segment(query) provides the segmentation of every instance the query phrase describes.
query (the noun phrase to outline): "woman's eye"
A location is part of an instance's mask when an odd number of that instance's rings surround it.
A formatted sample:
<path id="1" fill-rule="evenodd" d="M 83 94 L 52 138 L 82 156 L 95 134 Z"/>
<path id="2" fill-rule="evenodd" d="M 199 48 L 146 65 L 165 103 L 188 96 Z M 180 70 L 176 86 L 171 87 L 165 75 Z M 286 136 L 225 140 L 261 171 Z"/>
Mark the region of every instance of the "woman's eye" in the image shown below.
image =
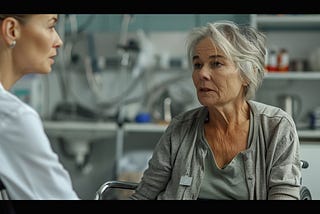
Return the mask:
<path id="1" fill-rule="evenodd" d="M 201 64 L 199 63 L 194 63 L 193 65 L 194 69 L 200 69 L 201 68 Z"/>
<path id="2" fill-rule="evenodd" d="M 222 63 L 221 63 L 217 61 L 213 62 L 212 61 L 211 66 L 214 68 L 221 67 Z"/>

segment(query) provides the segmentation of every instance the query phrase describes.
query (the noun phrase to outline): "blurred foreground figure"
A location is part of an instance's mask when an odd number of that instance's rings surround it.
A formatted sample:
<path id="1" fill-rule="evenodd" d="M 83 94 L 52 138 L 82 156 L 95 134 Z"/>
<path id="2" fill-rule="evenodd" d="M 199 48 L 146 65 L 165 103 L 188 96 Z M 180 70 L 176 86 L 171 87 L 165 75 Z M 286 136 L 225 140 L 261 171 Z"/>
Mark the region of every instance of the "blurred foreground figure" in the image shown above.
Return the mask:
<path id="1" fill-rule="evenodd" d="M 55 30 L 55 26 L 58 20 L 57 14 L 0 14 L 0 161 L 1 165 L 0 170 L 0 179 L 4 185 L 9 195 L 9 198 L 15 200 L 33 200 L 78 199 L 77 195 L 73 189 L 70 177 L 59 161 L 58 157 L 53 151 L 49 141 L 44 131 L 41 120 L 37 112 L 17 98 L 17 97 L 8 91 L 20 78 L 29 73 L 48 74 L 52 69 L 51 67 L 54 63 L 54 59 L 57 54 L 57 50 L 63 43 Z"/>

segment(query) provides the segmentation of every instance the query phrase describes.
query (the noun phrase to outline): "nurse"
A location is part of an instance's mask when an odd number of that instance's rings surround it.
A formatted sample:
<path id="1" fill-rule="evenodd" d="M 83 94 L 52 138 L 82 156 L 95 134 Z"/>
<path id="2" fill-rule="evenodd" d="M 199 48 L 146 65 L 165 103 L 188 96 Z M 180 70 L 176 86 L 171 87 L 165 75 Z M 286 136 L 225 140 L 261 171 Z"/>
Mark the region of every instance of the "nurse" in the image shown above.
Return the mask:
<path id="1" fill-rule="evenodd" d="M 79 199 L 73 188 L 70 176 L 60 162 L 57 155 L 52 149 L 49 141 L 44 131 L 41 120 L 37 112 L 29 106 L 24 103 L 9 91 L 12 86 L 21 78 L 25 75 L 33 73 L 42 74 L 47 74 L 51 72 L 57 54 L 57 50 L 63 43 L 55 29 L 58 19 L 58 14 L 0 14 L 0 161 L 1 165 L 0 170 L 0 179 L 3 183 L 9 195 L 10 199 L 19 200 L 32 200 Z"/>

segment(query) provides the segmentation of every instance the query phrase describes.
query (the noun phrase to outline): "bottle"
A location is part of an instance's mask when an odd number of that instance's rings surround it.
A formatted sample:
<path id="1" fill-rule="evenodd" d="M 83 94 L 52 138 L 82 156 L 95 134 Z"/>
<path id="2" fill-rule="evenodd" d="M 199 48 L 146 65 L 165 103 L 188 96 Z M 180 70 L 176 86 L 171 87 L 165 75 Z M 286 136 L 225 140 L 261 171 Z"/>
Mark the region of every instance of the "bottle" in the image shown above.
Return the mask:
<path id="1" fill-rule="evenodd" d="M 278 67 L 278 71 L 281 72 L 288 72 L 289 70 L 289 55 L 286 49 L 284 48 L 282 48 L 278 54 L 277 61 Z"/>
<path id="2" fill-rule="evenodd" d="M 268 55 L 267 70 L 269 72 L 276 72 L 278 70 L 277 59 L 276 51 L 274 50 L 270 50 L 269 54 Z"/>

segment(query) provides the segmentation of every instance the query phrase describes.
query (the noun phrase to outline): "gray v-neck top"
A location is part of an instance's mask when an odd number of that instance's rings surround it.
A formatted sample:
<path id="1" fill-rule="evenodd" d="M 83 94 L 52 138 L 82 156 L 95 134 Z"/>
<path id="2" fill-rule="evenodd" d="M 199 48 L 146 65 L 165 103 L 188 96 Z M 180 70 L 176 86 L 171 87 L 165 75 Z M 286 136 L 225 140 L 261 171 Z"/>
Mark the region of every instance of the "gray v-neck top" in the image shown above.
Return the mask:
<path id="1" fill-rule="evenodd" d="M 209 151 L 205 159 L 204 166 L 204 176 L 201 184 L 199 196 L 200 199 L 225 200 L 249 200 L 249 194 L 248 187 L 246 182 L 246 178 L 243 157 L 244 157 L 242 152 L 238 153 L 233 159 L 232 161 L 220 169 L 217 165 L 214 156 L 213 152 L 205 138 L 204 131 L 202 131 L 201 139 L 207 147 Z M 252 139 L 253 132 L 252 131 L 253 121 L 251 118 L 249 126 L 249 133 L 248 137 L 247 148 L 249 147 Z M 253 118 L 252 112 L 250 112 L 250 117 Z M 198 127 L 201 128 L 201 126 Z"/>

